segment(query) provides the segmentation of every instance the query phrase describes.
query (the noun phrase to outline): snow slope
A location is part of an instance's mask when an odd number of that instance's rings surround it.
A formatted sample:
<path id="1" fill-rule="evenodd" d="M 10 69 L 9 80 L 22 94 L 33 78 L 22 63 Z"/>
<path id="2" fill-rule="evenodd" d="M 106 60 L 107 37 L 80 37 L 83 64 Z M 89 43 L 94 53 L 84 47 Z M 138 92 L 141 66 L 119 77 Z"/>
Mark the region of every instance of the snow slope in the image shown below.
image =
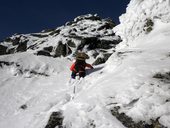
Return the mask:
<path id="1" fill-rule="evenodd" d="M 157 74 L 167 74 L 170 70 L 169 63 L 170 65 L 169 50 L 169 40 L 170 28 L 169 30 L 170 24 L 163 23 L 159 20 L 155 22 L 155 26 L 154 31 L 144 37 L 138 38 L 131 42 L 131 47 L 126 48 L 117 50 L 117 52 L 108 60 L 107 64 L 106 69 L 112 77 L 112 80 L 108 81 L 114 83 L 112 89 L 110 93 L 114 99 L 121 107 L 120 111 L 125 113 L 136 121 L 144 120 L 144 121 L 148 122 L 152 119 L 160 118 L 159 120 L 164 126 L 170 127 L 170 117 L 169 113 L 170 111 L 169 107 L 170 101 L 169 103 L 170 94 L 169 81 L 160 80 L 153 77 Z M 112 71 L 109 70 L 112 69 Z M 169 80 L 169 75 L 168 78 Z"/>
<path id="2" fill-rule="evenodd" d="M 0 127 L 5 128 L 44 128 L 46 125 L 52 112 L 62 112 L 63 118 L 62 124 L 67 128 L 125 128 L 126 124 L 112 115 L 111 110 L 118 106 L 120 107 L 119 112 L 131 117 L 134 122 L 144 121 L 149 124 L 154 120 L 156 120 L 163 126 L 170 128 L 170 55 L 170 37 L 169 8 L 169 0 L 132 0 L 128 6 L 127 13 L 122 16 L 121 24 L 114 29 L 123 39 L 123 40 L 106 63 L 95 67 L 93 71 L 88 70 L 88 75 L 79 81 L 69 81 L 70 74 L 69 67 L 71 63 L 68 59 L 63 57 L 59 58 L 53 58 L 41 56 L 37 56 L 28 51 L 24 53 L 18 53 L 11 55 L 0 56 L 0 71 L 2 75 L 0 77 L 0 95 L 1 99 L 0 108 Z M 151 31 L 142 30 L 145 26 L 147 18 L 151 19 L 154 24 Z M 160 18 L 154 18 L 158 15 L 161 14 Z M 75 86 L 75 95 L 73 92 Z M 143 13 L 148 15 L 144 16 L 143 17 Z M 91 59 L 87 62 L 91 63 Z M 23 105 L 27 106 L 24 109 Z M 158 126 L 154 124 L 154 127 Z"/>
<path id="3" fill-rule="evenodd" d="M 27 53 L 19 53 L 14 55 L 2 56 L 0 60 L 3 61 L 14 62 L 14 64 L 8 66 L 8 65 L 3 64 L 0 70 L 3 75 L 0 76 L 1 81 L 0 88 L 0 94 L 1 100 L 0 107 L 1 105 L 0 114 L 0 128 L 19 128 L 27 127 L 29 128 L 34 127 L 39 127 L 40 124 L 45 125 L 42 121 L 46 119 L 50 109 L 57 103 L 62 105 L 65 101 L 60 99 L 63 99 L 66 89 L 66 85 L 62 83 L 69 78 L 68 69 L 68 60 L 64 59 L 55 59 L 47 57 L 41 57 L 37 56 Z M 47 74 L 49 75 L 47 76 L 31 73 L 31 71 Z M 25 111 L 20 108 L 23 104 L 27 105 L 27 109 Z M 16 64 L 20 66 L 16 66 Z"/>
<path id="4" fill-rule="evenodd" d="M 72 63 L 70 61 L 64 58 L 57 59 L 46 57 L 36 56 L 32 54 L 28 53 L 19 53 L 12 55 L 8 55 L 0 57 L 1 63 L 1 73 L 3 74 L 0 78 L 1 79 L 0 94 L 1 99 L 0 110 L 1 115 L 0 122 L 0 127 L 13 128 L 36 128 L 34 127 L 40 128 L 45 127 L 51 112 L 61 110 L 59 111 L 64 111 L 65 116 L 64 120 L 66 127 L 71 120 L 72 127 L 77 128 L 81 126 L 85 126 L 96 118 L 97 123 L 95 121 L 97 127 L 112 127 L 116 124 L 118 128 L 123 127 L 120 122 L 111 115 L 108 111 L 104 109 L 102 103 L 98 105 L 99 100 L 92 96 L 91 100 L 88 101 L 92 103 L 85 102 L 88 100 L 88 97 L 84 98 L 86 94 L 79 96 L 80 92 L 85 93 L 81 90 L 85 90 L 85 92 L 89 89 L 91 84 L 89 81 L 93 81 L 95 73 L 89 74 L 86 79 L 82 79 L 80 83 L 76 84 L 81 87 L 76 87 L 76 94 L 75 98 L 71 101 L 71 97 L 73 94 L 73 86 L 70 86 L 69 80 L 70 74 L 69 67 Z M 28 106 L 24 110 L 20 107 L 24 105 Z M 98 70 L 102 68 L 100 66 L 95 69 Z M 103 119 L 97 119 L 99 116 L 103 117 Z M 9 64 L 2 63 L 4 62 L 9 62 Z M 35 72 L 42 73 L 40 74 L 35 74 Z M 41 75 L 46 73 L 48 76 Z M 30 72 L 34 70 L 34 74 Z M 80 117 L 77 116 L 76 113 L 77 113 Z M 81 120 L 84 118 L 84 121 Z M 102 122 L 102 126 L 100 126 Z M 95 74 L 98 75 L 98 73 Z"/>
<path id="5" fill-rule="evenodd" d="M 85 89 L 81 90 L 78 95 L 74 101 L 66 105 L 65 110 L 65 122 L 71 122 L 72 127 L 78 128 L 81 126 L 86 126 L 88 120 L 94 120 L 93 122 L 97 128 L 111 127 L 115 127 L 118 125 L 109 123 L 108 119 L 112 120 L 108 114 L 102 114 L 116 106 L 120 106 L 119 112 L 123 112 L 134 120 L 135 122 L 144 121 L 151 124 L 151 119 L 155 120 L 159 117 L 159 122 L 163 125 L 169 128 L 170 126 L 170 109 L 169 107 L 170 103 L 169 98 L 170 100 L 170 79 L 169 75 L 167 81 L 161 80 L 154 78 L 157 73 L 165 74 L 170 71 L 170 66 L 169 68 L 170 60 L 169 56 L 170 46 L 169 42 L 170 32 L 170 24 L 163 23 L 159 20 L 155 22 L 155 26 L 154 31 L 147 35 L 141 38 L 137 38 L 132 44 L 131 46 L 117 51 L 111 56 L 104 67 L 99 73 L 95 73 L 90 77 L 85 78 L 86 82 L 79 85 L 84 87 Z M 95 112 L 95 115 L 91 114 Z M 107 117 L 107 120 L 104 119 Z"/>
<path id="6" fill-rule="evenodd" d="M 75 86 L 70 86 L 70 73 L 69 68 L 72 62 L 65 57 L 56 58 L 41 56 L 37 56 L 36 52 L 45 48 L 52 46 L 53 50 L 49 53 L 51 54 L 57 48 L 60 41 L 61 41 L 63 45 L 68 43 L 70 39 L 74 42 L 71 42 L 77 46 L 75 47 L 71 47 L 72 51 L 72 54 L 76 52 L 78 46 L 83 44 L 83 49 L 91 56 L 90 63 L 91 63 L 95 60 L 91 58 L 94 52 L 98 51 L 99 56 L 102 56 L 100 49 L 106 53 L 106 50 L 113 52 L 114 45 L 110 47 L 109 44 L 117 42 L 118 38 L 114 33 L 112 29 L 113 27 L 108 19 L 102 20 L 96 15 L 87 15 L 78 17 L 72 22 L 66 23 L 66 25 L 56 29 L 54 31 L 22 35 L 15 35 L 1 43 L 3 46 L 7 47 L 7 52 L 11 51 L 12 53 L 14 49 L 14 54 L 0 56 L 0 71 L 2 75 L 0 77 L 0 96 L 2 99 L 0 110 L 0 114 L 2 115 L 0 119 L 0 127 L 15 128 L 26 128 L 45 127 L 52 112 L 57 111 L 63 111 L 63 114 L 65 114 L 64 109 L 67 108 L 67 104 L 72 104 L 73 88 Z M 102 122 L 103 122 L 103 127 L 111 127 L 115 126 L 115 122 L 117 123 L 117 127 L 123 127 L 121 123 L 114 118 L 109 111 L 103 112 L 103 108 L 100 115 L 105 117 Z M 109 48 L 106 49 L 101 46 L 97 46 L 97 48 L 92 48 L 93 51 L 88 50 L 88 45 L 84 44 L 87 39 L 91 39 L 100 43 L 108 43 Z M 87 118 L 83 125 L 91 125 L 92 119 Z M 22 53 L 16 53 L 21 52 L 19 48 L 20 44 L 24 44 L 24 48 L 26 51 Z M 64 118 L 65 125 L 68 125 L 70 119 L 68 115 Z M 82 122 L 74 124 L 71 120 L 72 127 L 80 127 Z M 96 109 L 101 108 L 101 106 L 97 107 L 97 105 L 95 111 L 91 111 L 94 119 L 97 115 L 95 113 Z M 81 88 L 75 88 L 81 91 L 84 83 L 89 83 L 84 80 L 79 84 L 83 84 Z M 94 70 L 97 71 L 102 68 L 99 67 Z M 92 46 L 92 44 L 97 42 L 90 42 Z M 107 119 L 107 115 L 111 116 Z M 101 119 L 97 121 L 101 123 Z"/>

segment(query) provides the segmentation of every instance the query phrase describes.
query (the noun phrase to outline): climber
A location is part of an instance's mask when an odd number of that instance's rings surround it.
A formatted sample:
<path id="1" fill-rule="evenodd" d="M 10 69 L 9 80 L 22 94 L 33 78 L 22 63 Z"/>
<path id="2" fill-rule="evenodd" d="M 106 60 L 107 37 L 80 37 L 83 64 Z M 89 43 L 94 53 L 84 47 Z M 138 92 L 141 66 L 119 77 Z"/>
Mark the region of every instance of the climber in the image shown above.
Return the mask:
<path id="1" fill-rule="evenodd" d="M 80 78 L 83 77 L 83 79 L 86 75 L 85 68 L 87 67 L 91 69 L 93 69 L 93 66 L 85 62 L 87 61 L 84 60 L 89 59 L 89 57 L 86 53 L 82 52 L 79 53 L 77 53 L 76 57 L 76 61 L 74 62 L 70 68 L 71 72 L 72 70 L 71 78 L 75 79 L 76 75 L 78 74 Z"/>

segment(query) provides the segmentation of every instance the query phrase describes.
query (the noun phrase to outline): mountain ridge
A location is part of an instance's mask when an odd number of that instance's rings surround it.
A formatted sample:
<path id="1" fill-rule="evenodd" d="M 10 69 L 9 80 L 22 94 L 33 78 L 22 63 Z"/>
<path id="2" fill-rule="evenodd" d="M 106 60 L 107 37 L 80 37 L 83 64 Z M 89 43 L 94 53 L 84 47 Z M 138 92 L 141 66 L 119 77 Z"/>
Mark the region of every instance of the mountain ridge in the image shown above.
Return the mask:
<path id="1" fill-rule="evenodd" d="M 103 63 L 105 62 L 110 55 L 108 55 L 114 52 L 114 47 L 121 41 L 120 37 L 114 35 L 113 29 L 115 25 L 111 19 L 102 19 L 96 14 L 94 15 L 90 14 L 86 14 L 88 15 L 84 15 L 76 17 L 73 21 L 69 22 L 68 22 L 64 25 L 55 29 L 47 30 L 43 30 L 42 32 L 38 33 L 15 35 L 11 37 L 5 39 L 0 45 L 0 53 L 1 55 L 5 54 L 9 54 L 19 52 L 31 51 L 35 54 L 38 55 L 42 55 L 54 57 L 58 57 L 62 56 L 64 57 L 69 55 L 73 56 L 78 51 L 82 51 L 87 52 L 87 49 L 95 54 L 92 55 L 94 59 L 98 57 L 98 55 L 102 53 L 102 55 L 99 56 L 101 56 L 105 55 L 105 58 L 99 58 L 99 62 L 94 62 L 94 64 Z M 105 53 L 104 52 L 108 52 L 107 54 Z M 103 53 L 102 52 L 103 49 Z"/>
<path id="2" fill-rule="evenodd" d="M 121 24 L 110 29 L 104 28 L 97 30 L 101 24 L 105 26 L 105 22 L 100 23 L 100 19 L 88 20 L 93 15 L 89 15 L 84 19 L 80 16 L 74 21 L 58 29 L 64 28 L 61 31 L 57 30 L 57 33 L 53 33 L 56 39 L 52 36 L 49 40 L 44 43 L 40 42 L 34 42 L 34 45 L 26 52 L 22 52 L 0 56 L 0 70 L 2 75 L 0 77 L 1 82 L 0 87 L 0 97 L 3 99 L 0 103 L 0 127 L 17 128 L 53 128 L 57 127 L 74 128 L 154 128 L 170 128 L 170 85 L 170 46 L 169 42 L 170 38 L 170 22 L 169 17 L 170 11 L 169 4 L 169 0 L 131 0 L 125 13 L 121 17 Z M 86 61 L 92 63 L 98 58 L 104 56 L 105 53 L 110 55 L 106 63 L 94 66 L 94 70 L 87 70 L 87 76 L 79 81 L 70 79 L 70 73 L 69 68 L 72 62 L 70 60 L 74 59 L 74 54 L 77 49 L 81 50 L 87 53 L 91 59 Z M 67 56 L 63 57 L 62 52 L 58 55 L 54 52 L 58 47 L 62 49 L 68 45 L 72 51 L 70 54 L 63 53 Z M 116 38 L 123 40 L 119 43 L 113 44 L 106 41 L 113 41 L 113 36 L 116 32 Z M 101 48 L 103 38 L 107 43 Z M 50 49 L 51 44 L 56 46 L 53 52 L 53 47 Z M 72 39 L 70 44 L 66 38 Z M 57 37 L 58 33 L 63 34 L 62 36 Z M 37 55 L 40 50 L 42 55 Z M 77 25 L 75 30 L 73 25 Z M 97 53 L 97 58 L 93 57 Z M 86 40 L 80 41 L 81 38 Z M 82 25 L 86 27 L 82 29 Z M 44 50 L 47 55 L 44 55 Z M 75 34 L 77 37 L 75 40 Z"/>

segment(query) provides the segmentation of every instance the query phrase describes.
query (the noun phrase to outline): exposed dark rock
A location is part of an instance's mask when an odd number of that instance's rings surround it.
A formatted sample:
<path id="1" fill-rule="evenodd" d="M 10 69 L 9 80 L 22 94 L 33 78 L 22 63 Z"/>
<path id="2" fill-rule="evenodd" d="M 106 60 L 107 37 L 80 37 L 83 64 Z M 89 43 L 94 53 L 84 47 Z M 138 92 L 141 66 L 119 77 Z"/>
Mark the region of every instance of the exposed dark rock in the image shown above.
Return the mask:
<path id="1" fill-rule="evenodd" d="M 0 61 L 0 67 L 2 67 L 4 65 L 9 66 L 14 64 L 16 63 L 12 62 Z"/>
<path id="2" fill-rule="evenodd" d="M 37 52 L 37 56 L 38 55 L 51 56 L 49 52 L 44 50 L 41 50 Z"/>
<path id="3" fill-rule="evenodd" d="M 97 37 L 88 37 L 90 38 L 86 38 L 82 39 L 81 43 L 78 47 L 77 50 L 81 50 L 86 46 L 84 45 L 88 45 L 87 49 L 89 50 L 93 50 L 97 48 L 97 44 L 100 43 L 100 42 Z"/>
<path id="4" fill-rule="evenodd" d="M 52 46 L 48 46 L 50 47 L 45 47 L 43 48 L 45 51 L 52 52 L 53 48 Z"/>
<path id="5" fill-rule="evenodd" d="M 34 33 L 30 35 L 32 35 L 32 36 L 40 38 L 48 37 L 50 35 L 40 34 Z"/>
<path id="6" fill-rule="evenodd" d="M 24 109 L 23 110 L 27 109 L 27 105 L 25 104 L 21 106 L 20 105 L 20 109 Z"/>
<path id="7" fill-rule="evenodd" d="M 8 48 L 6 54 L 12 54 L 18 52 L 23 52 L 27 51 L 27 41 L 20 43 L 17 44 L 17 46 L 9 49 Z"/>
<path id="8" fill-rule="evenodd" d="M 72 21 L 70 21 L 65 24 L 67 26 L 70 26 L 75 23 Z"/>
<path id="9" fill-rule="evenodd" d="M 170 51 L 167 55 L 167 57 L 170 57 Z"/>
<path id="10" fill-rule="evenodd" d="M 99 54 L 96 50 L 93 54 L 93 57 L 96 58 Z"/>
<path id="11" fill-rule="evenodd" d="M 105 29 L 112 29 L 113 27 L 111 24 L 107 23 L 103 24 L 105 25 L 100 26 L 97 30 L 99 31 Z"/>
<path id="12" fill-rule="evenodd" d="M 62 42 L 58 42 L 58 45 L 55 51 L 55 53 L 54 57 L 58 57 L 62 56 L 66 57 L 64 56 L 71 54 L 72 52 L 70 48 L 65 44 L 62 44 Z"/>
<path id="13" fill-rule="evenodd" d="M 94 65 L 98 65 L 106 62 L 108 59 L 112 54 L 108 53 L 106 54 L 104 54 L 103 57 L 98 57 L 94 63 L 92 64 Z"/>
<path id="14" fill-rule="evenodd" d="M 55 29 L 45 29 L 47 30 L 43 30 L 42 33 L 45 33 L 55 31 Z"/>
<path id="15" fill-rule="evenodd" d="M 37 52 L 37 55 L 42 55 L 46 56 L 59 57 L 64 56 L 64 57 L 72 53 L 72 51 L 68 46 L 67 44 L 62 44 L 62 42 L 58 42 L 58 44 L 57 48 L 51 47 L 53 46 L 45 47 L 44 49 Z M 55 52 L 53 53 L 51 55 L 51 52 Z"/>
<path id="16" fill-rule="evenodd" d="M 95 28 L 91 30 L 91 32 L 95 32 L 97 30 Z"/>
<path id="17" fill-rule="evenodd" d="M 27 49 L 31 49 L 34 50 L 38 48 L 38 45 L 36 44 L 32 44 L 34 45 L 30 45 Z M 46 42 L 44 41 L 40 42 L 42 43 Z"/>
<path id="18" fill-rule="evenodd" d="M 114 107 L 111 111 L 112 115 L 116 117 L 121 123 L 122 121 L 122 124 L 128 128 L 166 128 L 166 127 L 160 124 L 158 120 L 160 119 L 158 118 L 155 120 L 151 120 L 151 123 L 149 124 L 143 121 L 138 122 L 134 122 L 132 118 L 128 117 L 125 113 L 119 113 L 119 111 L 120 107 Z"/>
<path id="19" fill-rule="evenodd" d="M 116 23 L 114 22 L 113 21 L 111 18 L 107 18 L 103 20 L 108 22 L 107 23 L 112 27 L 112 28 L 116 26 Z"/>
<path id="20" fill-rule="evenodd" d="M 59 34 L 61 30 L 59 29 L 57 29 L 53 31 L 48 35 L 58 35 Z"/>
<path id="21" fill-rule="evenodd" d="M 84 45 L 88 45 L 87 49 L 89 50 L 102 49 L 110 49 L 115 47 L 119 42 L 115 40 L 116 41 L 102 40 L 98 39 L 100 38 L 94 37 L 90 37 L 86 38 L 83 38 L 80 45 L 79 45 L 77 49 L 80 50 L 81 50 L 86 46 Z"/>
<path id="22" fill-rule="evenodd" d="M 6 49 L 6 51 L 7 49 L 6 54 L 12 54 L 16 52 L 23 52 L 27 50 L 27 43 L 28 41 L 25 36 L 21 35 L 16 35 L 16 37 L 14 36 L 15 37 L 11 38 L 10 37 L 5 39 L 5 40 L 3 41 L 8 42 L 12 44 L 13 47 L 14 45 L 14 47 Z"/>
<path id="23" fill-rule="evenodd" d="M 170 98 L 168 100 L 167 98 L 165 102 L 170 102 Z"/>
<path id="24" fill-rule="evenodd" d="M 74 42 L 70 40 L 67 41 L 68 46 L 75 48 L 76 46 Z"/>
<path id="25" fill-rule="evenodd" d="M 45 73 L 41 73 L 34 70 L 30 70 L 30 71 L 26 69 L 24 72 L 27 71 L 31 74 L 40 76 L 44 76 L 48 77 L 49 75 Z"/>
<path id="26" fill-rule="evenodd" d="M 77 32 L 77 29 L 75 28 L 72 29 L 73 32 Z"/>
<path id="27" fill-rule="evenodd" d="M 44 72 L 39 72 L 32 69 L 23 69 L 23 68 L 20 64 L 13 62 L 0 61 L 0 67 L 2 68 L 4 66 L 12 66 L 16 67 L 16 71 L 17 71 L 15 75 L 14 73 L 14 76 L 23 75 L 27 73 L 31 74 L 29 75 L 33 75 L 36 76 L 34 75 L 39 76 L 43 76 L 48 77 L 49 75 Z"/>
<path id="28" fill-rule="evenodd" d="M 144 32 L 145 30 L 147 34 L 148 33 L 152 31 L 153 30 L 154 22 L 153 23 L 152 19 L 146 19 L 146 22 L 144 26 Z"/>
<path id="29" fill-rule="evenodd" d="M 8 49 L 7 52 L 9 54 L 11 54 L 15 53 L 16 49 L 15 46 L 14 48 Z"/>
<path id="30" fill-rule="evenodd" d="M 85 20 L 90 20 L 95 21 L 100 20 L 101 22 L 101 18 L 97 15 L 94 15 L 88 14 L 86 15 L 78 16 L 78 17 L 73 20 L 75 21 L 70 21 L 65 24 L 65 25 L 70 26 L 75 24 L 80 21 Z"/>
<path id="31" fill-rule="evenodd" d="M 20 43 L 19 44 L 16 49 L 16 52 L 25 52 L 27 49 L 27 41 Z"/>
<path id="32" fill-rule="evenodd" d="M 0 55 L 8 54 L 7 53 L 6 51 L 7 49 L 8 48 L 2 45 L 0 45 Z"/>
<path id="33" fill-rule="evenodd" d="M 87 27 L 80 28 L 81 31 L 83 31 L 87 29 L 89 27 Z"/>
<path id="34" fill-rule="evenodd" d="M 59 128 L 63 128 L 63 117 L 62 112 L 53 112 L 51 115 L 47 124 L 45 127 L 46 128 L 56 128 L 56 127 Z M 57 126 L 58 126 L 59 127 L 57 127 Z"/>
<path id="35" fill-rule="evenodd" d="M 14 45 L 14 46 L 19 44 L 20 40 L 20 37 L 15 37 L 17 38 L 11 39 L 12 45 Z"/>
<path id="36" fill-rule="evenodd" d="M 94 63 L 92 64 L 94 65 L 98 65 L 104 63 L 105 63 L 105 62 L 104 58 L 98 57 Z"/>
<path id="37" fill-rule="evenodd" d="M 92 51 L 94 59 L 98 58 L 95 63 L 96 64 L 104 63 L 107 59 L 108 57 L 99 58 L 98 54 L 102 53 L 103 54 L 108 53 L 108 48 L 110 53 L 110 49 L 114 49 L 115 47 L 121 40 L 110 40 L 110 37 L 115 36 L 115 35 L 112 29 L 115 25 L 115 23 L 110 19 L 102 19 L 97 15 L 88 14 L 86 15 L 79 16 L 72 21 L 71 22 L 67 22 L 65 26 L 57 27 L 59 28 L 53 29 L 43 30 L 42 32 L 38 33 L 34 33 L 26 35 L 22 34 L 18 34 L 14 35 L 11 37 L 6 39 L 4 43 L 9 45 L 9 47 L 4 49 L 2 53 L 0 50 L 0 54 L 6 54 L 6 49 L 8 54 L 10 54 L 18 52 L 23 52 L 27 50 L 27 49 L 31 50 L 35 50 L 34 53 L 38 55 L 50 56 L 53 57 L 62 57 L 60 56 L 66 57 L 66 56 L 71 54 L 74 56 L 74 52 L 73 55 L 72 52 L 83 51 L 87 52 L 88 51 Z M 50 45 L 46 44 L 52 39 L 44 38 L 43 40 L 43 37 L 49 37 L 55 40 L 55 36 L 60 40 L 56 46 L 56 42 L 55 44 L 49 43 Z M 88 25 L 86 20 L 88 20 L 88 22 L 98 21 L 96 25 L 96 22 Z M 105 53 L 101 51 L 105 49 Z M 98 32 L 96 31 L 100 31 L 100 33 Z M 94 53 L 94 51 L 98 51 L 96 52 Z M 45 45 L 42 44 L 45 43 Z M 29 46 L 26 45 L 29 44 Z M 91 31 L 90 33 L 88 32 Z M 74 50 L 76 51 L 71 51 Z"/>
<path id="38" fill-rule="evenodd" d="M 89 50 L 93 50 L 97 48 L 98 48 L 98 44 L 100 43 L 100 39 L 99 41 L 98 38 L 94 37 L 90 37 L 92 38 L 88 38 L 84 39 L 82 43 L 89 46 L 86 48 Z"/>
<path id="39" fill-rule="evenodd" d="M 123 52 L 118 52 L 116 53 L 118 57 L 125 57 L 132 53 L 142 53 L 142 51 L 121 51 Z"/>
<path id="40" fill-rule="evenodd" d="M 167 73 L 158 73 L 153 76 L 153 78 L 159 79 L 161 81 L 166 83 L 170 83 L 170 72 L 165 72 Z"/>
<path id="41" fill-rule="evenodd" d="M 96 128 L 96 124 L 95 124 L 94 120 L 89 120 L 88 125 L 87 123 L 87 128 Z"/>
<path id="42" fill-rule="evenodd" d="M 112 54 L 113 53 L 111 53 L 108 53 L 104 54 L 104 58 L 106 62 L 108 59 Z"/>
<path id="43" fill-rule="evenodd" d="M 20 76 L 25 74 L 29 74 L 30 75 L 25 77 L 27 78 L 31 78 L 33 76 L 43 76 L 48 77 L 49 75 L 44 72 L 39 72 L 32 69 L 23 69 L 22 67 L 18 67 L 16 74 L 13 75 L 17 76 L 20 75 Z"/>
<path id="44" fill-rule="evenodd" d="M 98 43 L 98 48 L 107 49 L 114 48 L 119 42 L 115 40 L 113 41 L 105 40 L 101 40 L 99 44 Z"/>
<path id="45" fill-rule="evenodd" d="M 85 20 L 90 20 L 94 21 L 101 20 L 101 18 L 99 16 L 95 15 L 87 14 L 89 15 L 83 15 L 76 18 L 74 20 L 76 23 L 82 20 L 87 19 Z"/>

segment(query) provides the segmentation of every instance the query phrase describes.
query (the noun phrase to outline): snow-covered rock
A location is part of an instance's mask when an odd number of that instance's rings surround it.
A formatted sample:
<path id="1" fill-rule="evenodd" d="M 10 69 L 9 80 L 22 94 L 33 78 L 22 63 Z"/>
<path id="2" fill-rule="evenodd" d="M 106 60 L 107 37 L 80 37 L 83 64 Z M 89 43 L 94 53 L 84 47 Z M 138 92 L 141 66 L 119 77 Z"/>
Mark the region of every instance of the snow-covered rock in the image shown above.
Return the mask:
<path id="1" fill-rule="evenodd" d="M 120 25 L 116 26 L 114 30 L 123 40 L 116 48 L 116 52 L 110 57 L 106 64 L 104 72 L 107 72 L 111 78 L 106 75 L 103 79 L 104 81 L 107 77 L 107 80 L 101 84 L 101 81 L 99 81 L 99 85 L 103 85 L 103 89 L 106 88 L 110 88 L 111 92 L 104 93 L 105 96 L 108 95 L 107 97 L 112 97 L 109 104 L 111 104 L 112 108 L 120 106 L 119 113 L 123 113 L 127 116 L 131 117 L 133 121 L 137 122 L 144 121 L 148 123 L 153 125 L 154 128 L 157 125 L 163 125 L 161 127 L 170 127 L 169 112 L 169 100 L 170 96 L 169 83 L 169 76 L 170 66 L 169 68 L 170 61 L 169 56 L 170 46 L 169 41 L 170 23 L 170 15 L 169 0 L 131 0 L 127 8 L 127 12 L 120 17 Z M 158 122 L 154 125 L 153 120 Z M 112 86 L 109 84 L 112 83 Z"/>
<path id="2" fill-rule="evenodd" d="M 120 42 L 120 38 L 114 34 L 113 29 L 116 25 L 109 19 L 102 19 L 98 16 L 97 15 L 87 14 L 88 15 L 83 15 L 76 18 L 72 21 L 68 22 L 64 25 L 55 29 L 47 30 L 45 30 L 39 33 L 25 34 L 16 34 L 11 37 L 8 38 L 1 42 L 0 49 L 0 55 L 5 54 L 10 54 L 12 53 L 28 51 L 38 55 L 42 55 L 55 57 L 66 56 L 73 57 L 76 53 L 78 51 L 83 51 L 90 55 L 94 60 L 99 59 L 93 64 L 99 64 L 105 62 L 108 58 L 107 56 L 114 52 L 114 49 L 116 45 Z M 100 53 L 100 57 L 98 56 Z M 102 53 L 102 57 L 101 59 L 101 55 Z M 102 61 L 98 61 L 101 60 L 102 58 Z"/>
<path id="3" fill-rule="evenodd" d="M 170 21 L 170 4 L 169 0 L 131 0 L 126 10 L 126 13 L 121 15 L 120 18 L 120 24 L 114 28 L 114 30 L 118 36 L 119 35 L 123 39 L 123 43 L 120 44 L 118 48 L 120 48 L 128 46 L 132 44 L 131 42 L 135 40 L 138 37 L 146 34 L 152 30 L 153 28 L 154 30 L 154 22 L 159 19 L 161 22 L 165 23 L 169 23 Z"/>
<path id="4" fill-rule="evenodd" d="M 27 43 L 27 52 L 18 53 L 0 56 L 0 95 L 1 99 L 0 106 L 0 127 L 5 128 L 54 128 L 58 127 L 71 128 L 142 128 L 146 127 L 153 128 L 170 128 L 170 63 L 170 41 L 169 4 L 169 0 L 131 0 L 126 13 L 121 16 L 121 24 L 117 26 L 114 30 L 123 40 L 116 48 L 105 45 L 107 53 L 112 53 L 106 63 L 94 67 L 94 70 L 87 70 L 87 76 L 79 80 L 70 80 L 70 74 L 69 67 L 71 63 L 68 58 L 72 56 L 75 51 L 79 48 L 86 52 L 92 57 L 95 52 L 93 43 L 90 44 L 86 42 L 92 42 L 97 39 L 97 49 L 102 41 L 113 41 L 114 37 L 119 37 L 114 35 L 113 29 L 108 29 L 104 24 L 110 20 L 101 20 L 98 16 L 94 15 L 79 16 L 74 21 L 66 23 L 66 25 L 54 30 L 43 31 L 40 35 L 36 33 L 34 36 L 29 35 L 30 39 Z M 68 45 L 72 52 L 68 57 L 55 58 L 46 56 L 38 56 L 34 53 L 45 50 L 51 55 L 55 48 L 60 45 L 59 40 L 63 44 L 61 49 Z M 3 45 L 2 49 L 13 47 L 7 40 Z M 97 56 L 102 57 L 103 53 L 98 52 Z M 94 62 L 93 58 L 87 62 Z M 20 37 L 24 42 L 26 38 Z M 87 43 L 89 45 L 84 45 L 83 41 Z M 106 31 L 109 35 L 104 35 Z M 16 34 L 14 38 L 18 36 Z M 115 50 L 114 54 L 112 50 Z M 39 37 L 44 34 L 44 36 Z"/>

